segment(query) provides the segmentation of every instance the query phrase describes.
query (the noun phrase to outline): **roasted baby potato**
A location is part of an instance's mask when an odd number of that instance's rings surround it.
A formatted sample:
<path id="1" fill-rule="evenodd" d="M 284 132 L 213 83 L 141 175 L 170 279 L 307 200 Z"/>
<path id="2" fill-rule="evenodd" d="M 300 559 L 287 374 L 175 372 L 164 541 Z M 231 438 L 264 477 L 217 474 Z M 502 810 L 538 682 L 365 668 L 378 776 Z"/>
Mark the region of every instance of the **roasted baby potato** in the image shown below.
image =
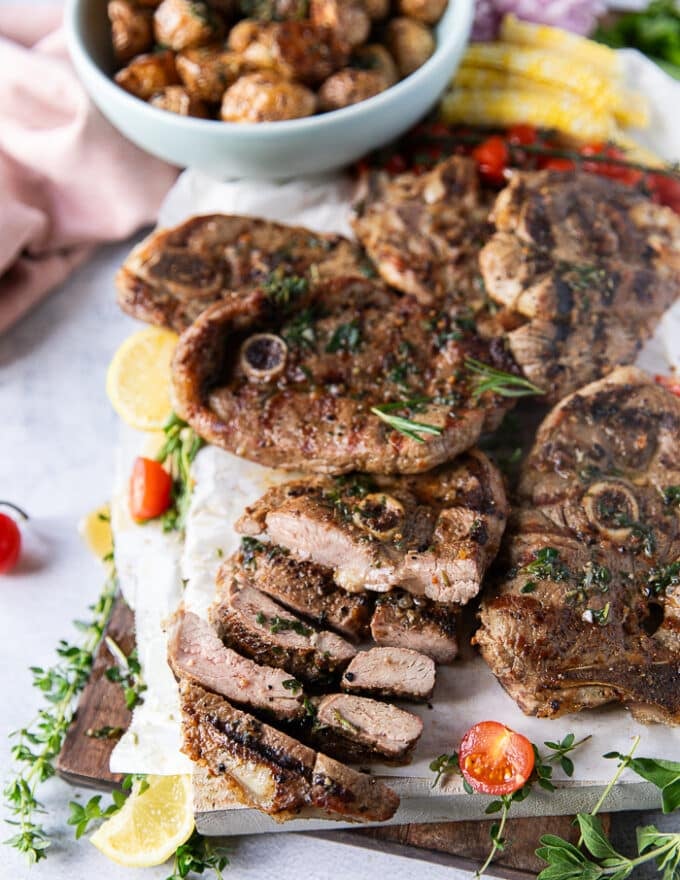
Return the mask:
<path id="1" fill-rule="evenodd" d="M 394 59 L 401 77 L 408 76 L 420 67 L 433 53 L 435 49 L 435 42 L 431 30 L 421 22 L 404 16 L 391 19 L 386 25 L 385 42 L 387 47 Z"/>
<path id="2" fill-rule="evenodd" d="M 316 111 L 317 103 L 315 94 L 306 87 L 283 78 L 272 71 L 260 71 L 240 77 L 233 85 L 228 88 L 223 97 L 220 114 L 221 120 L 229 122 L 260 122 L 288 120 L 312 115 Z"/>
<path id="3" fill-rule="evenodd" d="M 399 80 L 399 73 L 393 58 L 383 45 L 375 43 L 356 48 L 352 55 L 351 66 L 363 70 L 381 73 L 387 88 Z"/>
<path id="4" fill-rule="evenodd" d="M 160 52 L 140 55 L 135 58 L 125 67 L 115 74 L 115 82 L 127 91 L 144 100 L 148 100 L 153 94 L 170 85 L 178 84 L 179 80 L 175 66 L 174 55 L 170 50 Z"/>
<path id="5" fill-rule="evenodd" d="M 176 66 L 178 74 L 187 92 L 193 99 L 213 103 L 220 102 L 226 89 L 236 81 L 241 74 L 245 72 L 242 58 L 238 54 L 209 47 L 187 49 L 176 56 Z"/>
<path id="6" fill-rule="evenodd" d="M 363 0 L 363 4 L 371 20 L 380 20 L 386 18 L 390 10 L 390 0 Z"/>
<path id="7" fill-rule="evenodd" d="M 134 57 L 151 49 L 153 45 L 153 38 L 152 11 L 141 7 L 130 0 L 108 0 L 107 11 L 111 26 L 112 45 L 115 57 L 120 62 L 125 63 Z"/>
<path id="8" fill-rule="evenodd" d="M 308 0 L 241 0 L 240 9 L 243 15 L 262 22 L 271 21 L 302 20 L 308 16 Z"/>
<path id="9" fill-rule="evenodd" d="M 154 31 L 156 42 L 175 51 L 206 45 L 221 38 L 224 29 L 221 21 L 213 10 L 201 0 L 163 0 L 154 13 Z"/>
<path id="10" fill-rule="evenodd" d="M 430 25 L 434 24 L 439 21 L 446 7 L 448 0 L 399 0 L 398 8 L 401 14 L 403 15 Z"/>
<path id="11" fill-rule="evenodd" d="M 316 25 L 327 28 L 332 31 L 339 40 L 348 43 L 350 47 L 355 47 L 365 43 L 370 33 L 371 25 L 371 19 L 361 0 L 310 0 L 309 14 L 311 22 Z"/>
<path id="12" fill-rule="evenodd" d="M 323 83 L 318 92 L 319 109 L 323 111 L 332 111 L 358 103 L 385 90 L 388 86 L 381 73 L 377 71 L 352 68 L 346 68 L 333 74 Z"/>
<path id="13" fill-rule="evenodd" d="M 153 94 L 149 100 L 151 106 L 181 115 L 202 118 L 208 118 L 207 108 L 203 102 L 192 97 L 184 87 L 177 85 L 173 85 L 165 88 Z"/>

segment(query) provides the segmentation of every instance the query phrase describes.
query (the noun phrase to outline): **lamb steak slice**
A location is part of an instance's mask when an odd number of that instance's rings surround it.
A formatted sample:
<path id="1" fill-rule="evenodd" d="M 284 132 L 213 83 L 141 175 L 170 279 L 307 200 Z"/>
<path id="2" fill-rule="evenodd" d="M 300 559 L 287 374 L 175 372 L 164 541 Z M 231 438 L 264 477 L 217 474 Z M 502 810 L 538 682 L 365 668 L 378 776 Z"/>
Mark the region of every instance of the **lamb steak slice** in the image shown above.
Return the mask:
<path id="1" fill-rule="evenodd" d="M 394 589 L 378 598 L 371 622 L 371 633 L 374 641 L 379 645 L 413 650 L 431 657 L 437 664 L 450 664 L 458 655 L 458 646 L 456 634 L 459 607 L 431 601 L 424 596 L 415 596 L 401 589 Z"/>
<path id="2" fill-rule="evenodd" d="M 344 691 L 394 699 L 421 702 L 426 701 L 431 697 L 435 684 L 435 664 L 431 657 L 408 648 L 382 647 L 375 647 L 368 650 L 359 652 L 349 664 L 342 677 L 341 686 Z"/>
<path id="3" fill-rule="evenodd" d="M 510 351 L 528 378 L 546 392 L 548 401 L 555 403 L 570 392 L 610 372 L 615 366 L 632 363 L 643 343 L 652 335 L 659 320 L 680 294 L 680 218 L 671 209 L 658 206 L 637 189 L 605 177 L 582 172 L 539 171 L 516 174 L 497 199 L 492 215 L 497 230 L 479 254 L 481 271 L 489 296 L 504 307 L 503 311 L 521 317 L 521 324 L 506 334 Z"/>
<path id="4" fill-rule="evenodd" d="M 272 280 L 280 280 L 290 275 L 308 280 L 312 283 L 337 276 L 359 274 L 363 257 L 356 245 L 339 235 L 325 235 L 303 228 L 251 217 L 212 214 L 193 217 L 173 228 L 156 230 L 134 248 L 117 274 L 116 281 L 119 306 L 127 313 L 146 322 L 182 331 L 209 305 Z"/>
<path id="5" fill-rule="evenodd" d="M 503 551 L 504 577 L 482 602 L 481 626 L 474 638 L 495 675 L 526 713 L 550 717 L 610 702 L 623 702 L 638 720 L 680 724 L 680 400 L 635 367 L 622 367 L 567 398 L 548 415 L 538 431 L 535 445 L 523 467 L 519 485 L 520 505 L 511 518 Z"/>
<path id="6" fill-rule="evenodd" d="M 507 515 L 507 505 L 501 475 L 484 454 L 474 449 L 450 464 L 423 474 L 396 477 L 356 475 L 338 478 L 309 477 L 276 486 L 246 510 L 236 525 L 237 530 L 252 537 L 263 534 L 275 544 L 286 547 L 294 556 L 333 569 L 336 583 L 353 593 L 368 590 L 385 592 L 398 585 L 412 593 L 445 602 L 464 603 L 477 594 L 483 575 L 497 551 Z"/>
<path id="7" fill-rule="evenodd" d="M 480 393 L 478 377 L 468 367 L 471 358 L 504 370 L 516 369 L 499 339 L 485 343 L 466 322 L 459 326 L 455 309 L 431 309 L 365 278 L 339 278 L 310 287 L 303 278 L 233 296 L 205 310 L 179 340 L 172 367 L 173 393 L 176 411 L 208 442 L 267 466 L 327 473 L 344 473 L 354 470 L 383 473 L 415 473 L 430 469 L 470 448 L 483 430 L 494 430 L 511 403 L 491 390 Z"/>

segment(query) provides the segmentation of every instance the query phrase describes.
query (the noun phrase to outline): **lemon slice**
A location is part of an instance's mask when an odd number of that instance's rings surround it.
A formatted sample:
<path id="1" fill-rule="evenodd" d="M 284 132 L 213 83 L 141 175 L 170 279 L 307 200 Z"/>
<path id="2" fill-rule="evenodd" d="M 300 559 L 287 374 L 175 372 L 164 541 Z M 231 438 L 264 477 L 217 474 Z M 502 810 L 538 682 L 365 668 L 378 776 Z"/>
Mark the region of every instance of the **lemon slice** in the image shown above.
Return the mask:
<path id="1" fill-rule="evenodd" d="M 111 860 L 125 867 L 149 867 L 162 864 L 174 855 L 177 848 L 188 840 L 194 829 L 194 822 L 191 778 L 190 774 L 170 776 L 149 776 L 145 778 L 149 785 L 140 792 L 139 786 L 133 790 L 120 811 L 104 822 L 90 838 L 93 845 Z"/>
<path id="2" fill-rule="evenodd" d="M 172 410 L 170 395 L 171 360 L 178 338 L 176 333 L 162 328 L 150 327 L 136 333 L 124 341 L 114 355 L 107 373 L 106 388 L 108 396 L 115 411 L 131 427 L 144 431 L 154 431 L 162 428 Z"/>
<path id="3" fill-rule="evenodd" d="M 100 559 L 107 557 L 113 552 L 113 540 L 110 519 L 111 515 L 110 506 L 105 504 L 82 518 L 78 525 L 78 530 L 85 543 L 91 552 Z"/>

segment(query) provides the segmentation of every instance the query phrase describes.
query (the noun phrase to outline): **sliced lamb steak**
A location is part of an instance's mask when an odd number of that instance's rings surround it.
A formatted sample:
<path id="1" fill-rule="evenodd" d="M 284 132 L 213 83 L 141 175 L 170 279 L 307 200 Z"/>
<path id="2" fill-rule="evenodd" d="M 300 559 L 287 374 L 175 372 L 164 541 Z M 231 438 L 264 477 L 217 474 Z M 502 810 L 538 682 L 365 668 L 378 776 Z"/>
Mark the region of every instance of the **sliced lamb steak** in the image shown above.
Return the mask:
<path id="1" fill-rule="evenodd" d="M 311 682 L 322 682 L 331 680 L 341 672 L 357 652 L 352 645 L 334 633 L 318 630 L 293 614 L 250 585 L 246 573 L 229 560 L 218 571 L 218 597 L 210 612 L 210 618 L 219 636 L 226 644 L 260 663 L 284 669 L 297 678 Z"/>
<path id="2" fill-rule="evenodd" d="M 546 391 L 549 400 L 553 403 L 577 388 L 610 372 L 616 365 L 632 363 L 643 342 L 651 336 L 662 314 L 680 294 L 680 218 L 670 209 L 656 205 L 636 189 L 604 177 L 582 172 L 540 172 L 515 174 L 509 186 L 499 194 L 493 213 L 497 231 L 480 253 L 480 267 L 489 296 L 524 321 L 506 335 L 511 353 L 530 380 Z"/>
<path id="3" fill-rule="evenodd" d="M 242 538 L 242 547 L 236 558 L 235 563 L 245 569 L 251 584 L 294 612 L 314 621 L 318 625 L 338 631 L 344 638 L 356 643 L 370 636 L 369 626 L 373 604 L 371 597 L 366 594 L 351 594 L 339 588 L 334 582 L 331 571 L 309 562 L 302 562 L 293 558 L 285 548 L 260 542 L 253 538 Z"/>
<path id="4" fill-rule="evenodd" d="M 155 231 L 134 248 L 119 271 L 116 280 L 119 306 L 128 314 L 152 324 L 170 327 L 181 333 L 209 305 L 272 280 L 292 275 L 309 279 L 312 283 L 337 276 L 358 274 L 362 258 L 357 246 L 339 235 L 323 235 L 307 229 L 249 217 L 216 214 L 194 217 L 173 228 Z"/>
<path id="5" fill-rule="evenodd" d="M 450 664 L 457 657 L 458 647 L 456 636 L 458 607 L 433 602 L 422 596 L 415 596 L 402 590 L 395 589 L 379 598 L 371 622 L 371 631 L 373 639 L 378 645 L 410 649 L 431 657 L 437 664 Z"/>
<path id="6" fill-rule="evenodd" d="M 391 178 L 384 172 L 375 172 L 369 175 L 367 189 L 355 206 L 354 231 L 386 282 L 397 289 L 415 296 L 425 304 L 445 301 L 463 303 L 477 311 L 484 303 L 484 290 L 479 273 L 478 256 L 481 246 L 492 232 L 487 217 L 492 202 L 487 193 L 480 193 L 476 163 L 470 159 L 453 156 L 422 175 L 406 173 Z"/>
<path id="7" fill-rule="evenodd" d="M 423 731 L 423 722 L 417 715 L 387 703 L 364 697 L 346 694 L 332 694 L 323 697 L 318 702 L 313 734 L 315 743 L 326 751 L 338 752 L 344 759 L 359 762 L 379 758 L 402 763 L 415 746 Z"/>
<path id="8" fill-rule="evenodd" d="M 246 511 L 236 525 L 238 531 L 253 536 L 264 533 L 274 543 L 286 547 L 295 557 L 334 569 L 335 582 L 349 591 L 371 590 L 384 592 L 397 585 L 415 594 L 423 594 L 438 601 L 464 603 L 477 594 L 486 569 L 496 553 L 505 524 L 507 509 L 502 477 L 483 453 L 473 450 L 450 464 L 420 475 L 395 477 L 357 475 L 338 478 L 309 477 L 274 487 Z"/>
<path id="9" fill-rule="evenodd" d="M 432 310 L 366 279 L 339 278 L 310 289 L 305 281 L 288 279 L 279 286 L 261 288 L 230 298 L 207 309 L 181 337 L 173 361 L 173 388 L 176 411 L 206 440 L 236 454 L 268 466 L 338 474 L 354 470 L 384 473 L 418 473 L 452 458 L 474 445 L 481 431 L 494 429 L 511 403 L 491 392 L 478 393 L 478 378 L 465 367 L 469 357 L 505 370 L 514 368 L 499 341 L 483 342 L 465 322 L 458 326 L 455 309 Z M 396 429 L 407 418 L 407 432 Z"/>
<path id="10" fill-rule="evenodd" d="M 179 611 L 171 622 L 168 632 L 168 662 L 177 679 L 183 678 L 221 695 L 234 703 L 267 713 L 283 721 L 293 721 L 302 719 L 306 712 L 301 700 L 300 687 L 285 687 L 291 676 L 279 669 L 260 665 L 224 646 L 211 625 L 193 613 Z"/>
<path id="11" fill-rule="evenodd" d="M 638 720 L 680 724 L 680 400 L 636 368 L 626 367 L 568 397 L 547 416 L 538 433 L 535 445 L 523 467 L 519 488 L 521 507 L 513 514 L 505 548 L 506 574 L 495 591 L 484 597 L 481 614 L 482 627 L 474 637 L 488 663 L 508 691 L 527 714 L 554 716 L 614 701 L 625 703 Z"/>
<path id="12" fill-rule="evenodd" d="M 331 817 L 363 821 L 385 821 L 393 816 L 399 804 L 398 796 L 376 778 L 367 776 L 307 747 L 277 730 L 234 708 L 224 699 L 192 683 L 182 681 L 180 693 L 182 715 L 183 751 L 191 760 L 206 768 L 214 776 L 221 778 L 240 802 L 269 814 L 279 821 L 284 821 L 309 808 L 322 811 Z"/>
<path id="13" fill-rule="evenodd" d="M 431 697 L 435 684 L 435 663 L 430 657 L 416 651 L 404 648 L 384 647 L 377 647 L 357 653 L 343 674 L 341 685 L 342 689 L 348 692 L 420 702 L 426 701 Z"/>

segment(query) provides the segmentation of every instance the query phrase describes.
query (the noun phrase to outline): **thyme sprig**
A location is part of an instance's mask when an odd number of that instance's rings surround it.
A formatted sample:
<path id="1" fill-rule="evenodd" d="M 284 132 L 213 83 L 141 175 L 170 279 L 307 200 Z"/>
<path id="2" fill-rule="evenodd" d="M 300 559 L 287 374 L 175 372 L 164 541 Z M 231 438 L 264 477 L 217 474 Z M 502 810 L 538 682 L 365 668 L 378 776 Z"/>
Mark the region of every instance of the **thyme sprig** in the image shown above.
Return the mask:
<path id="1" fill-rule="evenodd" d="M 126 707 L 131 710 L 143 701 L 142 695 L 147 689 L 142 676 L 142 671 L 136 646 L 127 657 L 120 647 L 110 636 L 105 636 L 105 643 L 116 661 L 116 665 L 108 668 L 105 672 L 106 677 L 109 681 L 121 684 L 123 688 Z"/>
<path id="2" fill-rule="evenodd" d="M 183 880 L 190 874 L 202 874 L 210 869 L 218 880 L 223 880 L 223 872 L 229 862 L 228 856 L 231 851 L 224 846 L 216 844 L 212 839 L 204 837 L 195 831 L 186 843 L 178 847 L 174 857 L 173 872 L 166 880 Z"/>
<path id="3" fill-rule="evenodd" d="M 193 488 L 193 481 L 191 475 L 191 465 L 204 442 L 187 424 L 173 412 L 162 429 L 166 439 L 155 459 L 167 467 L 173 478 L 172 501 L 170 508 L 159 517 L 164 531 L 183 531 Z"/>
<path id="4" fill-rule="evenodd" d="M 472 395 L 477 398 L 486 392 L 491 392 L 503 397 L 514 398 L 535 395 L 543 395 L 544 391 L 524 377 L 496 369 L 487 364 L 472 358 L 467 358 L 464 365 L 474 376 L 476 384 Z"/>
<path id="5" fill-rule="evenodd" d="M 394 410 L 405 409 L 429 402 L 429 398 L 418 398 L 413 400 L 389 403 L 373 407 L 369 411 L 394 430 L 421 444 L 425 442 L 420 434 L 439 436 L 444 432 L 442 427 L 414 420 L 394 414 Z"/>
<path id="6" fill-rule="evenodd" d="M 16 833 L 4 842 L 24 854 L 30 865 L 45 858 L 50 842 L 43 826 L 37 817 L 46 811 L 36 795 L 40 785 L 55 775 L 55 762 L 75 713 L 75 698 L 83 689 L 89 676 L 95 654 L 111 612 L 119 583 L 113 568 L 98 599 L 90 608 L 93 617 L 87 622 L 77 621 L 75 625 L 84 633 L 82 644 L 73 644 L 61 639 L 57 648 L 58 661 L 52 668 L 32 667 L 33 685 L 40 691 L 45 702 L 33 722 L 11 735 L 16 740 L 11 753 L 17 771 L 4 788 L 5 803 L 12 817 L 6 821 L 16 829 Z"/>

